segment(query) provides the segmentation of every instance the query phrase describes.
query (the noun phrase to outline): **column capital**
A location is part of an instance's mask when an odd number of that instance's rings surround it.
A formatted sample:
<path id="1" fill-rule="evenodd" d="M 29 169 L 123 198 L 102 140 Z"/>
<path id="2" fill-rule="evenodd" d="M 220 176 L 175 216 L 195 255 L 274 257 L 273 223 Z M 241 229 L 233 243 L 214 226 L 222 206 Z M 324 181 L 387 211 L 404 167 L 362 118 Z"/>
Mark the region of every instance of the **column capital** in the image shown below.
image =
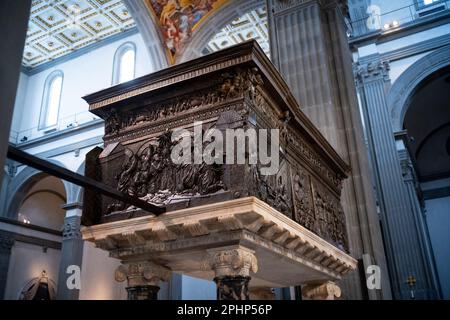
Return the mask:
<path id="1" fill-rule="evenodd" d="M 390 79 L 389 77 L 390 65 L 388 61 L 376 60 L 378 61 L 373 61 L 365 63 L 356 63 L 354 66 L 354 74 L 357 81 L 361 84 L 368 82 L 380 80 L 389 81 Z"/>
<path id="2" fill-rule="evenodd" d="M 124 282 L 126 279 L 128 287 L 153 286 L 158 286 L 161 281 L 168 281 L 170 278 L 172 273 L 171 270 L 165 267 L 161 266 L 149 261 L 142 262 L 135 262 L 125 263 L 118 267 L 115 272 L 115 280 L 118 282 Z"/>
<path id="3" fill-rule="evenodd" d="M 63 233 L 63 240 L 74 239 L 81 239 L 82 237 L 80 229 L 81 217 L 79 216 L 69 216 L 71 217 L 66 217 L 64 220 L 64 225 L 62 235 Z"/>
<path id="4" fill-rule="evenodd" d="M 325 282 L 319 283 L 314 283 L 308 284 L 302 287 L 302 295 L 307 298 L 313 300 L 335 300 L 336 298 L 340 298 L 342 293 L 340 288 L 334 282 L 329 281 Z"/>
<path id="5" fill-rule="evenodd" d="M 215 272 L 215 277 L 237 277 L 235 276 L 249 277 L 251 271 L 252 272 L 256 273 L 258 269 L 256 256 L 254 255 L 254 251 L 240 246 L 233 246 L 231 247 L 227 247 L 209 250 L 208 251 L 208 264 Z"/>

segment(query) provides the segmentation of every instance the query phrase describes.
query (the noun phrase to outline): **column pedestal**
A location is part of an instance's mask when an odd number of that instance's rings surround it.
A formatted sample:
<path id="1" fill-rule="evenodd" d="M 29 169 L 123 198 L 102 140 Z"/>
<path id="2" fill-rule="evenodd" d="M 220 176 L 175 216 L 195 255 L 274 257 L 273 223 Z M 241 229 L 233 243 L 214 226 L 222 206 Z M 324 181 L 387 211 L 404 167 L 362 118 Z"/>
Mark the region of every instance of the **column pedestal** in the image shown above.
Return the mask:
<path id="1" fill-rule="evenodd" d="M 146 262 L 141 262 L 125 263 L 117 268 L 115 274 L 115 280 L 119 282 L 123 282 L 127 279 L 127 284 L 128 300 L 157 300 L 157 296 L 160 288 L 158 285 L 161 281 L 169 281 L 171 274 L 171 270 L 162 266 L 156 264 L 152 262 L 144 261 Z"/>

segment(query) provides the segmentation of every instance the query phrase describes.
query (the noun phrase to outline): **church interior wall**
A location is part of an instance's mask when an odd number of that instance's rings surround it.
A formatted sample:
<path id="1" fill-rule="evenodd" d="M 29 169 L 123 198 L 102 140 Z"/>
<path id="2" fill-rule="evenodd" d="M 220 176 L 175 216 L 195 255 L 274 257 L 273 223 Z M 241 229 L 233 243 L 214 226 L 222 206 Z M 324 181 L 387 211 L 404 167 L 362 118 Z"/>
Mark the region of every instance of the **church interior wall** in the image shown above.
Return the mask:
<path id="1" fill-rule="evenodd" d="M 48 76 L 54 71 L 59 70 L 63 72 L 63 81 L 61 99 L 59 114 L 59 121 L 69 118 L 68 121 L 77 113 L 80 117 L 93 117 L 88 112 L 88 107 L 82 98 L 83 96 L 102 89 L 110 87 L 112 84 L 114 57 L 117 50 L 121 45 L 127 42 L 133 42 L 136 46 L 136 54 L 135 77 L 139 77 L 147 74 L 152 71 L 152 63 L 146 48 L 140 34 L 135 34 L 106 45 L 76 58 L 68 60 L 36 74 L 28 76 L 22 73 L 23 82 L 18 91 L 18 97 L 24 97 L 17 100 L 15 111 L 20 117 L 16 116 L 16 122 L 13 130 L 21 132 L 32 131 L 27 133 L 32 135 L 32 139 L 43 135 L 42 131 L 36 130 L 38 128 L 45 82 Z"/>
<path id="2" fill-rule="evenodd" d="M 20 294 L 25 284 L 34 278 L 39 277 L 44 269 L 47 273 L 49 278 L 55 282 L 58 280 L 58 271 L 60 256 L 60 250 L 49 248 L 45 250 L 40 246 L 16 241 L 11 249 L 11 253 L 8 273 L 8 277 L 4 299 L 16 300 L 19 299 Z"/>
<path id="3" fill-rule="evenodd" d="M 85 242 L 83 246 L 83 254 L 81 278 L 80 300 L 125 300 L 127 296 L 126 297 L 125 283 L 113 282 L 115 269 L 120 265 L 120 261 L 109 257 L 108 253 L 95 247 L 92 243 Z"/>

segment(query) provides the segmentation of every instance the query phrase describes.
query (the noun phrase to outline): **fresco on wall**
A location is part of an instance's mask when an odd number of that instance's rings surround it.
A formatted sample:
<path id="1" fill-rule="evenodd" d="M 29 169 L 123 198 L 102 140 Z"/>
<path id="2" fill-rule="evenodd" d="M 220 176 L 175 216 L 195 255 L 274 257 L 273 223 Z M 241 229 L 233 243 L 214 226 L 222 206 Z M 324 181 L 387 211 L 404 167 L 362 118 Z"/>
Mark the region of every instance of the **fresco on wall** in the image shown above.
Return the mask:
<path id="1" fill-rule="evenodd" d="M 186 44 L 190 39 L 193 33 L 196 29 L 207 16 L 219 8 L 219 7 L 228 0 L 147 0 L 150 10 L 159 26 L 170 60 L 171 64 L 174 64 L 177 56 L 181 54 Z"/>

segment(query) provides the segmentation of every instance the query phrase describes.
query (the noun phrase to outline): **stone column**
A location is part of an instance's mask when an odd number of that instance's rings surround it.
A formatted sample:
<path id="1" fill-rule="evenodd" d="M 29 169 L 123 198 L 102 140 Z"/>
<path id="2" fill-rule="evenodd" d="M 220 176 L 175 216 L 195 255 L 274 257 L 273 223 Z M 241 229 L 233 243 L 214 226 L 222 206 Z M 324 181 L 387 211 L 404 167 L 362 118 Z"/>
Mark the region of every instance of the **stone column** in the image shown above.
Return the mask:
<path id="1" fill-rule="evenodd" d="M 321 282 L 308 284 L 302 286 L 302 294 L 304 298 L 311 300 L 335 300 L 341 297 L 342 293 L 340 288 L 334 282 L 329 281 L 325 282 Z"/>
<path id="2" fill-rule="evenodd" d="M 257 260 L 254 251 L 248 249 L 240 246 L 235 246 L 209 250 L 209 264 L 216 274 L 214 280 L 217 285 L 217 300 L 249 300 L 250 297 L 249 292 L 250 272 L 257 273 Z"/>
<path id="3" fill-rule="evenodd" d="M 171 270 L 167 268 L 148 261 L 142 262 L 126 262 L 117 268 L 115 275 L 115 281 L 122 282 L 127 281 L 128 300 L 157 300 L 158 293 L 160 289 L 159 284 L 162 281 L 169 281 L 171 274 Z"/>
<path id="4" fill-rule="evenodd" d="M 425 212 L 422 192 L 416 171 L 411 159 L 409 151 L 406 147 L 408 138 L 406 130 L 396 134 L 396 142 L 398 154 L 402 171 L 403 180 L 407 190 L 409 202 L 410 202 L 412 207 L 415 227 L 415 232 L 424 235 L 418 239 L 421 241 L 421 249 L 423 258 L 430 263 L 429 277 L 428 282 L 436 286 L 436 293 L 439 294 L 440 292 L 439 278 L 437 270 L 436 263 L 433 251 Z"/>
<path id="5" fill-rule="evenodd" d="M 352 58 L 348 43 L 345 20 L 347 13 L 346 0 L 267 0 L 272 60 L 282 74 L 301 107 L 302 111 L 306 114 L 342 157 L 351 167 L 351 175 L 344 183 L 341 201 L 346 217 L 349 239 L 350 254 L 359 261 L 365 253 L 382 269 L 383 290 L 372 295 L 372 299 L 383 298 L 390 299 L 390 286 L 379 222 L 369 167 L 367 151 L 364 141 L 364 134 L 356 94 L 352 69 Z M 355 272 L 342 281 L 342 288 L 349 299 L 363 299 L 363 295 L 365 279 L 360 279 L 359 273 Z"/>
<path id="6" fill-rule="evenodd" d="M 420 213 L 416 207 L 417 197 L 410 194 L 405 183 L 392 128 L 390 116 L 386 100 L 386 93 L 390 87 L 389 71 L 390 67 L 388 62 L 379 60 L 379 57 L 374 55 L 364 63 L 360 62 L 355 68 L 355 74 L 356 78 L 367 129 L 367 136 L 380 206 L 382 227 L 388 260 L 393 292 L 396 299 L 409 299 L 410 291 L 406 282 L 409 275 L 413 272 L 418 280 L 417 285 L 417 295 L 419 299 L 433 299 L 438 297 L 437 287 L 433 280 L 432 273 L 433 268 L 430 259 L 426 253 L 427 240 L 423 233 L 417 225 Z"/>
<path id="7" fill-rule="evenodd" d="M 0 120 L 0 169 L 0 182 L 2 181 L 10 131 L 14 108 L 17 89 L 20 73 L 24 47 L 31 5 L 31 0 L 25 0 L 21 1 L 13 0 L 2 0 L 0 3 L 0 24 L 2 32 L 2 40 L 0 43 L 0 86 L 2 94 L 0 96 L 1 115 Z"/>
<path id="8" fill-rule="evenodd" d="M 9 262 L 11 254 L 11 249 L 14 244 L 14 235 L 9 232 L 0 230 L 0 301 L 4 298 L 6 286 L 9 267 Z"/>
<path id="9" fill-rule="evenodd" d="M 81 271 L 83 251 L 83 242 L 80 227 L 82 212 L 82 203 L 74 203 L 63 205 L 62 208 L 66 210 L 66 216 L 64 220 L 63 237 L 62 242 L 61 255 L 58 280 L 57 297 L 58 300 L 78 300 L 79 296 L 79 289 L 75 288 L 69 288 L 68 283 L 68 278 L 72 275 L 74 271 L 70 269 L 68 270 L 69 266 L 77 266 Z"/>

